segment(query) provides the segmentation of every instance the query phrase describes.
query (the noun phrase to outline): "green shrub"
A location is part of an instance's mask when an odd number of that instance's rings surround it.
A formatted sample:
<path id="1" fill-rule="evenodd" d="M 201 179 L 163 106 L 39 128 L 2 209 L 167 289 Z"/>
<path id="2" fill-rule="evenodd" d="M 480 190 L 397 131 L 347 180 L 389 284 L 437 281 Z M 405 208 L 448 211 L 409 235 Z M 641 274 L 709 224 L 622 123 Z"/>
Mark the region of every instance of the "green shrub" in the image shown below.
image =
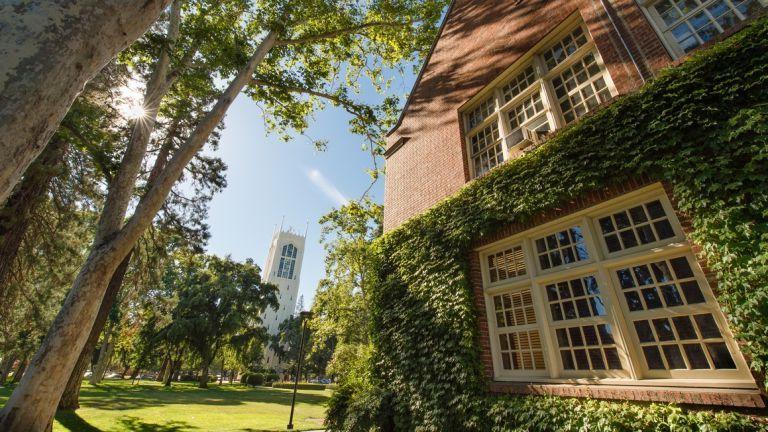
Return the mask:
<path id="1" fill-rule="evenodd" d="M 523 432 L 578 432 L 586 430 L 612 432 L 653 431 L 658 432 L 677 431 L 738 432 L 763 431 L 767 428 L 748 417 L 730 412 L 686 411 L 677 406 L 666 404 L 643 404 L 624 402 L 615 402 L 570 398 L 529 396 L 519 397 L 488 398 L 487 429 L 496 432 L 518 431 Z"/>
<path id="2" fill-rule="evenodd" d="M 248 379 L 248 384 L 252 386 L 259 386 L 263 385 L 265 381 L 264 374 L 260 373 L 250 373 Z"/>
<path id="3" fill-rule="evenodd" d="M 556 133 L 546 144 L 520 158 L 504 164 L 471 183 L 451 197 L 380 238 L 375 245 L 379 264 L 374 287 L 370 293 L 375 366 L 371 372 L 393 397 L 394 410 L 414 423 L 402 428 L 426 431 L 481 430 L 487 427 L 488 412 L 484 404 L 485 382 L 480 363 L 474 299 L 469 279 L 469 258 L 473 242 L 513 222 L 525 223 L 576 198 L 640 176 L 670 184 L 680 210 L 690 216 L 692 228 L 690 234 L 718 279 L 718 298 L 755 371 L 765 371 L 768 364 L 768 158 L 768 19 L 762 18 L 747 29 L 665 71 L 634 94 L 619 98 L 616 102 Z M 746 420 L 741 416 L 687 413 L 679 414 L 676 408 L 636 409 L 641 418 L 677 419 L 680 414 L 702 427 L 709 420 L 735 430 Z M 597 412 L 612 406 L 589 401 L 581 405 L 563 400 L 563 415 L 570 415 L 576 407 L 594 407 Z M 351 392 L 333 413 L 351 415 L 358 396 Z M 525 423 L 526 418 L 516 418 L 513 423 L 495 425 L 501 430 Z M 339 426 L 347 423 L 329 415 L 329 423 Z M 617 427 L 588 427 L 592 430 L 623 430 Z M 525 409 L 519 415 L 536 415 L 537 411 Z M 598 415 L 588 418 L 597 425 L 602 424 Z M 657 410 L 673 410 L 656 417 Z M 502 413 L 515 416 L 513 408 Z"/>
<path id="4" fill-rule="evenodd" d="M 265 377 L 263 373 L 250 372 L 246 372 L 241 375 L 240 380 L 241 384 L 253 386 L 259 386 L 264 385 L 265 381 Z"/>
<path id="5" fill-rule="evenodd" d="M 354 389 L 350 386 L 341 386 L 334 393 L 329 401 L 326 424 L 329 431 L 338 432 L 373 431 L 386 432 L 403 429 L 395 426 L 397 417 L 394 411 L 392 395 L 382 389 L 371 387 L 366 387 Z"/>
<path id="6" fill-rule="evenodd" d="M 270 372 L 271 373 L 267 373 L 265 376 L 266 381 L 271 382 L 275 382 L 280 380 L 280 375 L 276 373 Z"/>
<path id="7" fill-rule="evenodd" d="M 326 385 L 320 384 L 310 383 L 306 383 L 300 382 L 297 387 L 298 389 L 303 390 L 324 390 Z M 273 382 L 272 385 L 273 388 L 292 389 L 294 388 L 294 382 Z"/>

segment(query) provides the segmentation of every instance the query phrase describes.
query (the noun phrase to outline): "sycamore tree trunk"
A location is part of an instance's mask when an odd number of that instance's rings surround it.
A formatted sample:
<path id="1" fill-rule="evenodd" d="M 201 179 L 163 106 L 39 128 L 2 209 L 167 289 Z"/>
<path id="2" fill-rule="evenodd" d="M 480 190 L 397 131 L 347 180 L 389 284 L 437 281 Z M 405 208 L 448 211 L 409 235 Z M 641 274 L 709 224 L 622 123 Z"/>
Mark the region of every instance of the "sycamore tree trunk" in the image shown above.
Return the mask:
<path id="1" fill-rule="evenodd" d="M 10 307 L 10 299 L 12 295 L 8 292 L 10 275 L 14 265 L 24 237 L 31 221 L 30 215 L 41 202 L 51 180 L 62 172 L 63 160 L 68 146 L 66 141 L 60 138 L 55 138 L 45 149 L 26 172 L 24 179 L 18 186 L 0 211 L 0 266 L 0 310 L 5 310 Z"/>
<path id="2" fill-rule="evenodd" d="M 102 378 L 106 371 L 114 346 L 111 335 L 114 329 L 112 324 L 105 329 L 102 343 L 96 364 L 93 368 L 91 377 L 90 377 L 89 382 L 93 385 L 99 384 L 102 380 Z M 94 330 L 96 329 L 96 325 L 94 325 Z M 115 275 L 117 275 L 116 271 Z M 114 281 L 114 274 L 113 279 Z"/>
<path id="3" fill-rule="evenodd" d="M 84 85 L 118 53 L 143 34 L 169 4 L 171 0 L 149 0 L 135 1 L 113 0 L 8 0 L 0 3 L 0 108 L 0 202 L 4 203 L 26 169 L 44 148 Z"/>
<path id="4" fill-rule="evenodd" d="M 114 304 L 121 286 L 131 258 L 132 253 L 129 253 L 122 261 L 113 275 L 108 286 L 96 318 L 85 345 L 81 351 L 76 364 L 66 384 L 66 386 L 58 402 L 58 409 L 65 410 L 75 410 L 79 408 L 79 395 L 84 373 L 87 369 L 99 337 L 109 316 L 109 313 Z"/>
<path id="5" fill-rule="evenodd" d="M 119 264 L 126 256 L 139 238 L 149 226 L 187 165 L 207 141 L 236 97 L 248 83 L 256 67 L 275 44 L 277 33 L 270 31 L 243 68 L 236 75 L 208 113 L 202 118 L 187 140 L 178 149 L 137 205 L 133 216 L 113 235 L 104 235 L 104 231 L 97 230 L 96 241 L 52 326 L 29 366 L 29 371 L 11 395 L 0 414 L 0 430 L 11 432 L 45 430 L 52 420 L 58 401 L 90 333 L 82 330 L 92 328 L 109 281 Z M 121 176 L 122 166 L 114 181 L 122 177 L 128 182 L 115 185 L 119 189 L 133 189 L 137 177 L 126 178 Z M 127 194 L 128 198 L 124 203 L 126 208 L 131 194 Z M 140 168 L 142 157 L 137 161 Z M 108 194 L 107 205 L 111 201 Z"/>
<path id="6" fill-rule="evenodd" d="M 90 286 L 91 290 L 84 290 L 81 294 L 95 296 L 91 299 L 83 298 L 77 303 L 82 305 L 91 300 L 90 306 L 97 304 L 93 299 L 99 299 L 95 320 L 85 324 L 91 332 L 78 334 L 76 329 L 72 329 L 72 336 L 88 336 L 73 367 L 70 371 L 63 393 L 49 392 L 51 400 L 55 398 L 54 406 L 58 403 L 59 409 L 72 410 L 79 408 L 79 394 L 83 375 L 88 366 L 94 349 L 119 292 L 130 258 L 130 251 L 127 256 L 122 257 L 121 252 L 110 248 L 101 253 L 97 251 L 109 246 L 109 242 L 120 230 L 132 195 L 134 183 L 140 169 L 162 96 L 170 87 L 168 76 L 170 60 L 167 49 L 163 49 L 147 84 L 144 103 L 148 115 L 140 121 L 136 120 L 119 169 L 110 184 L 105 204 L 97 226 L 94 242 L 89 257 L 75 282 L 76 287 L 81 276 L 89 273 L 91 278 L 84 281 L 83 286 Z M 168 35 L 171 44 L 177 38 L 179 29 L 180 2 L 176 0 L 172 9 Z M 104 259 L 102 274 L 98 275 L 86 270 L 88 263 L 100 256 Z M 50 421 L 55 410 L 51 411 L 46 398 L 33 407 L 51 412 Z M 0 412 L 0 426 L 3 426 L 5 412 L 9 410 L 7 404 L 5 409 Z M 116 269 L 112 268 L 116 257 L 120 257 L 121 262 Z M 108 277 L 110 281 L 106 286 L 106 290 L 100 289 Z M 66 307 L 66 303 L 57 319 L 61 316 Z M 48 337 L 54 332 L 55 327 L 49 331 Z M 73 296 L 71 291 L 67 301 Z M 63 374 L 66 370 L 56 371 Z"/>

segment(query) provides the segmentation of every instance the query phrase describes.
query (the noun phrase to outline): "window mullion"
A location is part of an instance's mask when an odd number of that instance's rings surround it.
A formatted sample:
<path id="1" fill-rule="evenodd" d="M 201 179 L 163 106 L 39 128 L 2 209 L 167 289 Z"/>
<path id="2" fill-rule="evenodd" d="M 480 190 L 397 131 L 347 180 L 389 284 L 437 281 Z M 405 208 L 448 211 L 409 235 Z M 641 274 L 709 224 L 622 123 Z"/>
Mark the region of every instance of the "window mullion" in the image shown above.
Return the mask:
<path id="1" fill-rule="evenodd" d="M 539 318 L 537 322 L 540 334 L 542 339 L 548 371 L 550 378 L 559 378 L 562 374 L 562 369 L 558 360 L 558 351 L 551 324 L 545 305 L 546 303 L 543 296 L 543 287 L 534 280 L 537 273 L 537 266 L 534 257 L 536 256 L 532 240 L 527 239 L 524 244 L 524 248 L 526 260 L 526 264 L 530 270 L 528 273 L 531 281 L 533 299 L 536 313 Z"/>
<path id="2" fill-rule="evenodd" d="M 502 145 L 502 151 L 504 162 L 510 159 L 509 151 L 508 147 L 507 138 L 510 132 L 508 124 L 503 119 L 501 108 L 503 104 L 503 99 L 501 93 L 501 88 L 494 89 L 494 97 L 496 105 L 496 120 L 499 124 L 500 138 Z"/>
<path id="3" fill-rule="evenodd" d="M 546 72 L 546 68 L 543 59 L 537 55 L 534 59 L 535 68 L 540 86 L 541 97 L 544 103 L 548 119 L 554 130 L 563 127 L 564 125 L 558 102 L 555 95 L 553 86 L 549 80 L 545 78 Z"/>
<path id="4" fill-rule="evenodd" d="M 565 126 L 565 123 L 562 111 L 557 100 L 553 85 L 551 81 L 551 77 L 547 77 L 547 71 L 543 60 L 540 55 L 534 57 L 537 66 L 537 70 L 539 73 L 539 78 L 541 82 L 542 96 L 549 108 L 548 113 L 548 117 L 553 123 L 555 129 L 559 129 Z"/>
<path id="5" fill-rule="evenodd" d="M 605 295 L 608 302 L 607 309 L 610 318 L 608 320 L 616 331 L 614 335 L 617 345 L 623 347 L 625 355 L 622 360 L 627 361 L 626 369 L 632 379 L 636 380 L 642 378 L 641 353 L 637 352 L 637 347 L 632 342 L 628 319 L 624 313 L 620 303 L 619 293 L 608 270 L 599 264 L 597 275 L 605 291 Z"/>
<path id="6" fill-rule="evenodd" d="M 636 380 L 641 378 L 642 369 L 638 367 L 639 358 L 630 339 L 631 335 L 627 319 L 622 310 L 618 293 L 608 270 L 601 263 L 606 257 L 604 250 L 599 243 L 599 228 L 591 218 L 583 218 L 582 223 L 584 236 L 586 244 L 592 254 L 597 266 L 596 274 L 599 286 L 605 288 L 603 293 L 607 302 L 606 308 L 608 316 L 606 320 L 612 325 L 617 346 L 623 348 L 622 360 L 626 362 L 626 370 L 629 374 L 630 378 Z"/>

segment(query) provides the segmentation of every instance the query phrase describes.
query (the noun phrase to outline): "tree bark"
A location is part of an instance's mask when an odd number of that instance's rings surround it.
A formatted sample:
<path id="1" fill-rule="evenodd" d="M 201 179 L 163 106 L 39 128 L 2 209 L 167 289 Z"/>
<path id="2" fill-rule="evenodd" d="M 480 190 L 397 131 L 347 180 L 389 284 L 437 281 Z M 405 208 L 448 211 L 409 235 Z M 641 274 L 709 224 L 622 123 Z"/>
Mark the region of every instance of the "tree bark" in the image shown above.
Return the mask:
<path id="1" fill-rule="evenodd" d="M 77 410 L 79 407 L 79 394 L 84 374 L 89 364 L 98 339 L 109 316 L 110 311 L 113 306 L 118 294 L 130 261 L 132 253 L 128 254 L 113 275 L 103 299 L 95 321 L 93 325 L 85 345 L 81 351 L 76 364 L 66 384 L 65 389 L 58 402 L 58 409 L 63 410 Z"/>
<path id="2" fill-rule="evenodd" d="M 24 375 L 29 363 L 27 359 L 29 355 L 25 354 L 23 358 L 20 361 L 17 369 L 14 373 L 12 382 L 10 383 L 14 384 L 18 383 Z"/>
<path id="3" fill-rule="evenodd" d="M 201 388 L 208 388 L 210 361 L 204 361 L 204 363 L 201 369 L 198 382 L 198 387 Z"/>
<path id="4" fill-rule="evenodd" d="M 6 383 L 8 375 L 10 372 L 17 358 L 16 353 L 14 352 L 8 352 L 4 357 L 2 363 L 0 363 L 0 386 L 2 386 Z"/>
<path id="5" fill-rule="evenodd" d="M 158 382 L 163 382 L 167 370 L 170 366 L 170 355 L 171 354 L 167 353 L 164 357 L 163 362 L 156 378 L 157 383 Z"/>
<path id="6" fill-rule="evenodd" d="M 23 180 L 14 191 L 0 212 L 0 277 L 0 310 L 5 310 L 10 306 L 9 301 L 10 295 L 8 291 L 10 275 L 24 237 L 31 221 L 30 215 L 42 200 L 51 180 L 62 172 L 63 160 L 68 145 L 66 141 L 60 138 L 55 138 L 45 149 L 29 168 Z"/>
<path id="7" fill-rule="evenodd" d="M 12 0 L 0 4 L 0 70 L 0 146 L 0 204 L 4 203 L 27 168 L 45 147 L 74 100 L 85 84 L 117 54 L 144 33 L 159 16 L 171 0 L 148 0 L 129 2 L 121 0 L 56 0 L 52 1 L 32 0 L 28 1 Z"/>
<path id="8" fill-rule="evenodd" d="M 114 327 L 111 325 L 105 329 L 104 335 L 97 362 L 95 366 L 92 370 L 92 374 L 89 381 L 92 385 L 96 385 L 100 383 L 105 372 L 114 346 L 111 336 Z M 113 281 L 119 272 L 118 270 L 113 277 Z M 96 323 L 94 326 L 94 331 L 96 328 Z M 106 301 L 106 294 L 105 299 Z"/>
<path id="9" fill-rule="evenodd" d="M 170 387 L 172 382 L 174 373 L 175 373 L 174 364 L 176 362 L 172 362 L 170 367 L 169 367 L 167 372 L 165 376 L 164 377 L 163 385 L 166 387 Z"/>
<path id="10" fill-rule="evenodd" d="M 92 328 L 111 275 L 150 224 L 188 163 L 203 146 L 222 119 L 236 97 L 249 81 L 257 65 L 261 63 L 276 41 L 276 32 L 270 31 L 243 68 L 238 73 L 210 110 L 201 120 L 186 141 L 173 156 L 138 204 L 133 215 L 114 236 L 103 236 L 104 243 L 96 242 L 74 283 L 58 315 L 30 365 L 30 369 L 11 395 L 0 414 L 0 430 L 11 432 L 24 431 L 36 431 L 45 429 L 55 413 L 55 408 L 65 385 L 88 338 L 88 332 L 82 332 L 83 328 Z M 135 179 L 131 179 L 130 188 L 134 187 Z"/>

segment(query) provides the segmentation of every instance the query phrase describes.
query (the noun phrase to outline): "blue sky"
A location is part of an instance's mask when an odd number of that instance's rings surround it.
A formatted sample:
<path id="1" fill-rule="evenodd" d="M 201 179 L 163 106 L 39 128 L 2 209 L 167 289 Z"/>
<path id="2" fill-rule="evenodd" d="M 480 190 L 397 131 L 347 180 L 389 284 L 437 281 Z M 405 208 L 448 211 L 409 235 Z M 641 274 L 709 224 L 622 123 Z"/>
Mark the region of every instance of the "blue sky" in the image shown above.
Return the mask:
<path id="1" fill-rule="evenodd" d="M 299 292 L 304 296 L 307 309 L 311 304 L 317 284 L 324 274 L 324 250 L 319 243 L 320 227 L 317 220 L 346 199 L 358 199 L 371 182 L 365 170 L 371 167 L 371 155 L 361 150 L 362 138 L 348 132 L 349 115 L 340 109 L 332 107 L 316 114 L 306 135 L 316 140 L 323 139 L 328 141 L 327 149 L 322 152 L 316 151 L 309 138 L 301 136 L 290 142 L 283 142 L 275 135 L 267 135 L 261 111 L 250 99 L 240 94 L 228 112 L 217 155 L 227 164 L 228 187 L 212 200 L 208 221 L 212 235 L 208 247 L 209 252 L 221 255 L 231 254 L 237 260 L 252 258 L 263 268 L 272 232 L 285 215 L 285 226 L 303 231 L 309 221 L 309 226 Z M 394 80 L 390 91 L 404 99 L 414 80 L 412 73 L 402 77 L 392 74 Z M 359 98 L 369 103 L 381 99 L 369 86 L 364 86 Z M 384 179 L 380 179 L 371 191 L 371 196 L 380 203 L 383 199 Z"/>

